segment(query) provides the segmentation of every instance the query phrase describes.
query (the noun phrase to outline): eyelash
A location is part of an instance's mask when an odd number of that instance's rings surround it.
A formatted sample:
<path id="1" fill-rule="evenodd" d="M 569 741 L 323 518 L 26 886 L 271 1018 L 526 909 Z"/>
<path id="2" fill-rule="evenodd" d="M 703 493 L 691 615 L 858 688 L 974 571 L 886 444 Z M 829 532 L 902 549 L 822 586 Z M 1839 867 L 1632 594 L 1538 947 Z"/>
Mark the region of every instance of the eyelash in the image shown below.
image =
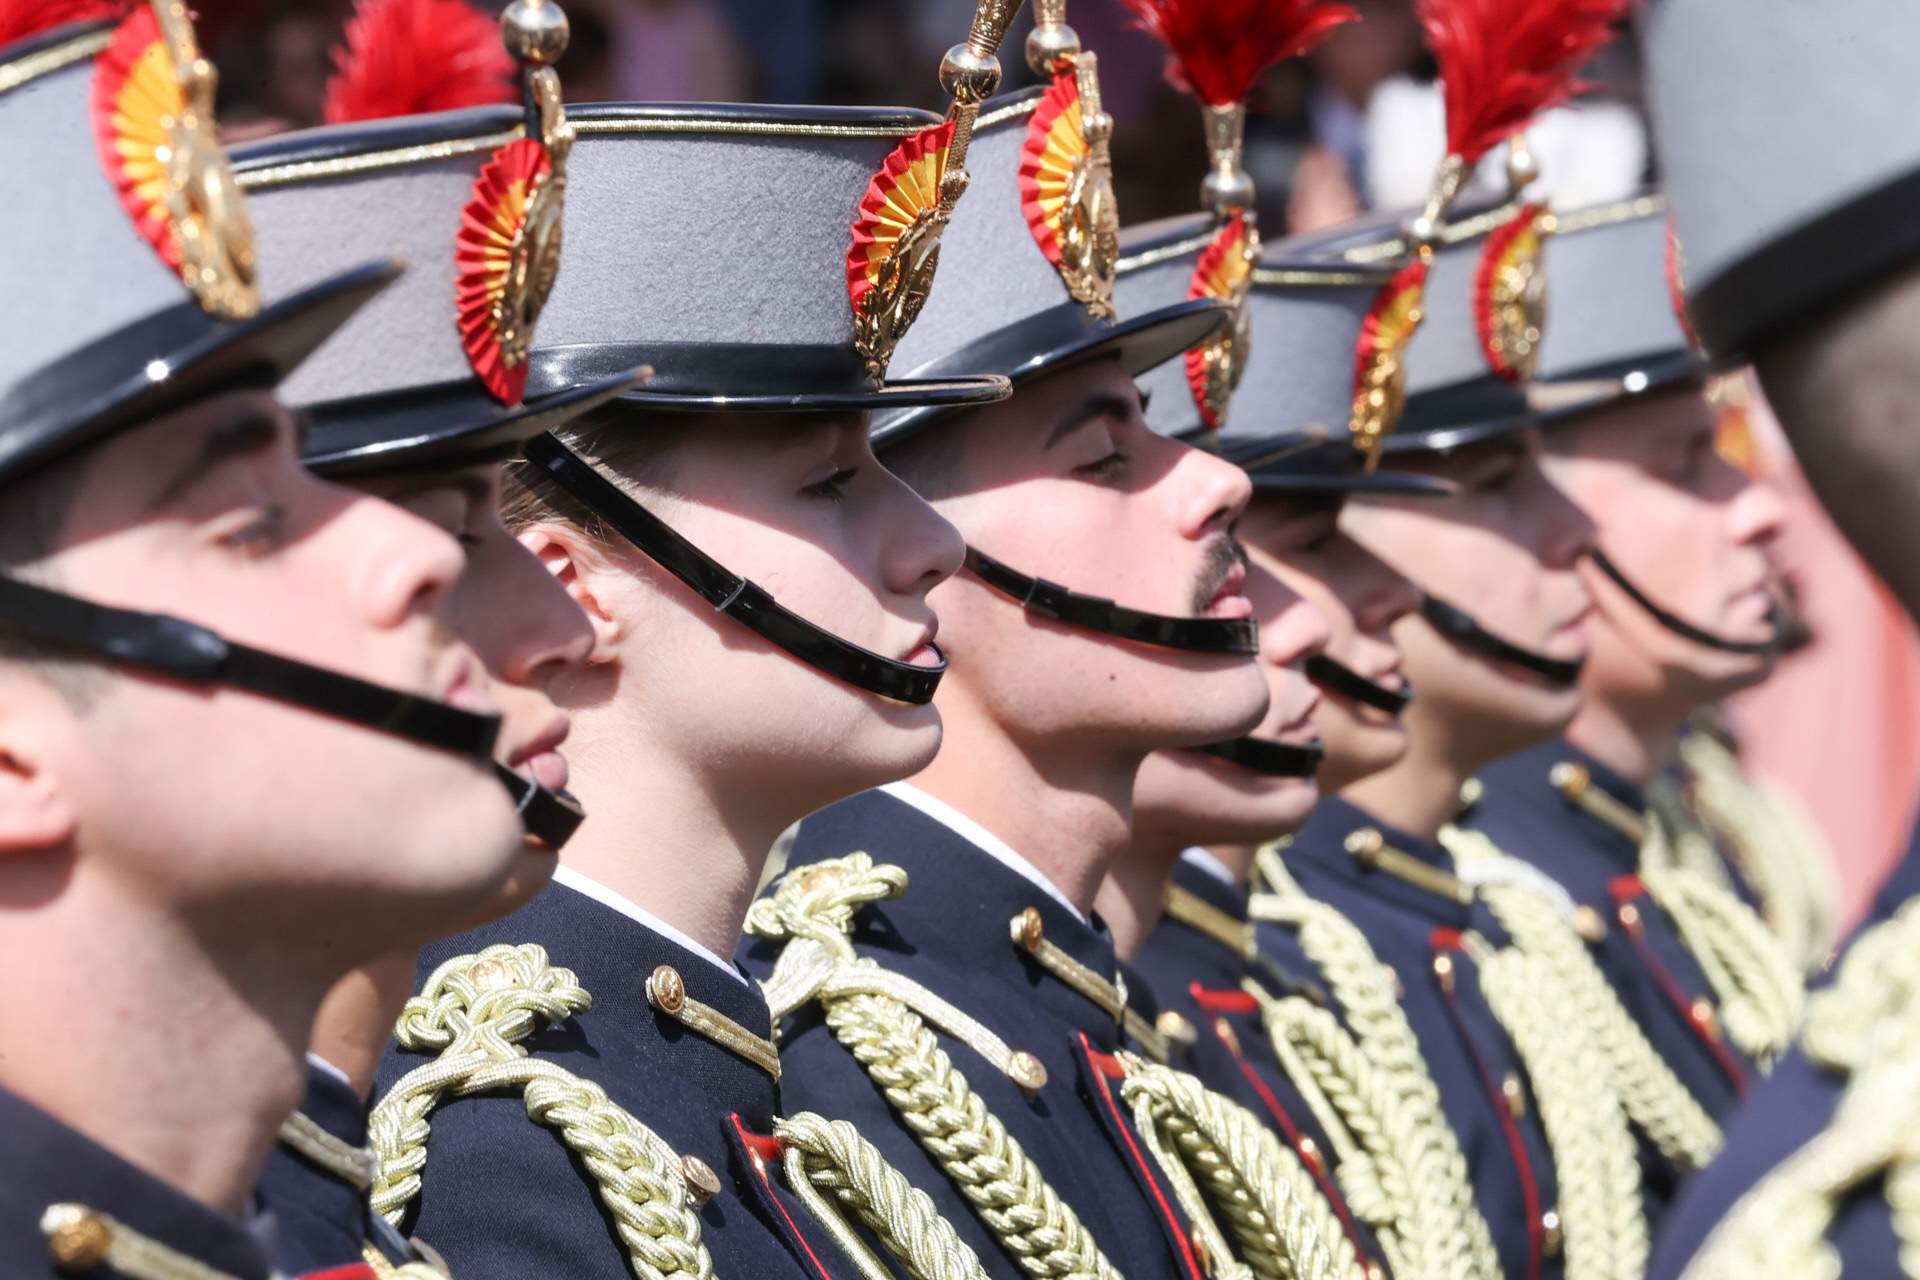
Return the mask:
<path id="1" fill-rule="evenodd" d="M 1075 473 L 1096 480 L 1108 480 L 1122 472 L 1131 460 L 1131 456 L 1118 449 L 1096 461 L 1075 468 Z"/>
<path id="2" fill-rule="evenodd" d="M 1477 487 L 1480 491 L 1491 492 L 1500 492 L 1509 488 L 1517 475 L 1517 467 L 1508 466 L 1502 469 L 1497 473 L 1485 479 Z"/>
<path id="3" fill-rule="evenodd" d="M 220 537 L 221 545 L 236 549 L 270 549 L 279 545 L 284 532 L 286 509 L 282 504 L 272 503 L 262 507 L 257 514 L 242 527 Z"/>
<path id="4" fill-rule="evenodd" d="M 1302 550 L 1309 553 L 1317 553 L 1325 549 L 1331 542 L 1334 536 L 1334 530 L 1328 530 L 1308 540 L 1303 546 Z"/>
<path id="5" fill-rule="evenodd" d="M 859 473 L 859 468 L 842 468 L 820 482 L 806 487 L 803 492 L 813 496 L 837 502 L 845 500 L 846 488 Z"/>

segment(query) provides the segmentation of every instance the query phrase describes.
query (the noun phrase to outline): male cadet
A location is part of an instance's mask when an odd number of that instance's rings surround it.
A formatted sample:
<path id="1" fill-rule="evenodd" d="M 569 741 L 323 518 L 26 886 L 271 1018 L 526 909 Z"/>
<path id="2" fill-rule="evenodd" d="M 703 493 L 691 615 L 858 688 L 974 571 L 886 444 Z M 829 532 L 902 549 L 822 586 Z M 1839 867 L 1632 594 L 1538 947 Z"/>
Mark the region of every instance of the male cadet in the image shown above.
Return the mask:
<path id="1" fill-rule="evenodd" d="M 1352 1245 L 1305 1169 L 1251 1113 L 1158 1063 L 1163 1038 L 1128 1006 L 1110 936 L 1090 910 L 1113 859 L 1128 846 L 1133 775 L 1152 749 L 1219 741 L 1253 729 L 1267 704 L 1240 554 L 1229 533 L 1249 494 L 1240 469 L 1150 430 L 1132 379 L 1218 331 L 1226 305 L 1202 298 L 1115 320 L 1112 293 L 1117 228 L 1094 60 L 1051 5 L 1042 7 L 1028 56 L 1049 83 L 985 108 L 969 161 L 975 186 L 944 244 L 941 284 L 899 358 L 922 372 L 995 367 L 1016 379 L 1013 399 L 961 415 L 923 411 L 891 415 L 875 431 L 884 459 L 962 529 L 968 570 L 931 593 L 954 664 L 940 697 L 946 748 L 910 785 L 889 785 L 829 809 L 802 824 L 786 876 L 748 918 L 782 1028 L 783 1081 L 795 1103 L 850 1117 L 917 1184 L 934 1192 L 993 1275 L 1193 1276 L 1240 1253 L 1269 1273 L 1355 1276 Z"/>
<path id="2" fill-rule="evenodd" d="M 907 110 L 608 104 L 572 111 L 566 260 L 528 363 L 528 388 L 565 388 L 647 358 L 657 377 L 587 416 L 528 442 L 509 497 L 509 520 L 591 619 L 594 651 L 552 686 L 575 717 L 571 785 L 589 811 L 549 892 L 506 919 L 430 947 L 386 1061 L 370 1130 L 380 1163 L 373 1204 L 439 1250 L 460 1277 L 699 1275 L 781 1277 L 884 1273 L 871 1237 L 915 1276 L 968 1275 L 978 1266 L 931 1207 L 848 1126 L 783 1107 L 768 999 L 728 960 L 777 835 L 814 809 L 923 766 L 941 742 L 932 696 L 945 670 L 926 593 L 960 566 L 955 531 L 872 459 L 866 414 L 877 406 L 982 402 L 1006 396 L 1001 377 L 888 380 L 888 357 L 931 284 L 939 236 L 967 179 L 960 160 L 1012 5 L 986 5 L 942 77 L 957 99 L 949 120 Z"/>
<path id="3" fill-rule="evenodd" d="M 1903 119 L 1915 74 L 1916 17 L 1908 6 L 1870 1 L 1819 14 L 1773 0 L 1741 5 L 1666 2 L 1648 7 L 1643 30 L 1659 142 L 1684 255 L 1690 316 L 1709 353 L 1750 356 L 1814 486 L 1834 518 L 1911 613 L 1920 603 L 1914 513 L 1920 509 L 1909 418 L 1920 358 L 1915 346 L 1915 226 L 1903 213 L 1920 156 Z M 1655 1257 L 1654 1274 L 1665 1277 L 1776 1274 L 1914 1275 L 1915 1072 L 1920 1069 L 1919 933 L 1920 858 L 1912 849 L 1890 877 L 1864 930 L 1848 946 L 1831 985 L 1810 994 L 1801 1039 L 1730 1124 L 1722 1157 L 1689 1185 Z M 1689 118 L 1708 100 L 1731 120 Z"/>
<path id="4" fill-rule="evenodd" d="M 535 557 L 508 534 L 497 515 L 502 466 L 526 438 L 567 420 L 631 385 L 630 373 L 526 401 L 517 382 L 559 250 L 567 129 L 550 63 L 565 49 L 565 17 L 549 0 L 521 0 L 498 23 L 473 12 L 465 40 L 444 39 L 413 57 L 396 56 L 420 30 L 415 3 L 389 3 L 363 12 L 350 30 L 350 54 L 329 97 L 329 118 L 350 121 L 363 107 L 343 100 L 340 84 L 353 85 L 357 101 L 432 106 L 435 87 L 454 80 L 457 68 L 507 61 L 501 38 L 524 62 L 530 113 L 510 107 L 412 116 L 404 128 L 443 145 L 429 154 L 410 147 L 392 123 L 365 123 L 287 136 L 234 153 L 237 181 L 249 194 L 263 267 L 276 291 L 291 292 L 371 246 L 399 255 L 419 268 L 362 310 L 283 386 L 281 394 L 307 421 L 304 455 L 311 469 L 409 508 L 461 541 L 466 561 L 449 599 L 448 619 L 479 653 L 506 718 L 499 758 L 530 838 L 556 853 L 581 818 L 564 795 L 566 720 L 543 691 L 559 669 L 583 662 L 593 639 L 585 616 Z M 416 954 L 402 950 L 353 976 L 330 996 L 314 1029 L 307 1094 L 266 1168 L 261 1195 L 275 1222 L 276 1263 L 291 1274 L 359 1261 L 370 1240 L 389 1264 L 409 1261 L 407 1247 L 367 1205 L 373 1158 L 366 1150 L 366 1103 L 378 1057 L 413 983 Z M 480 915 L 505 915 L 548 884 L 551 859 L 534 864 Z M 501 203 L 501 175 L 532 170 L 531 198 Z M 524 259 L 529 269 L 516 275 L 495 266 L 496 248 Z M 479 323 L 463 324 L 463 306 L 486 306 Z M 518 97 L 513 80 L 500 79 L 503 102 Z"/>
<path id="5" fill-rule="evenodd" d="M 410 514 L 320 482 L 299 466 L 292 421 L 267 390 L 394 275 L 386 264 L 334 275 L 271 305 L 260 301 L 246 209 L 213 133 L 214 72 L 197 51 L 184 6 L 170 3 L 38 32 L 7 15 L 17 41 L 0 54 L 0 160 L 38 185 L 3 214 L 12 280 L 32 305 L 3 313 L 0 409 L 0 839 L 6 851 L 0 938 L 15 957 L 0 1038 L 0 1243 L 9 1276 L 268 1277 L 267 1246 L 244 1216 L 276 1131 L 300 1095 L 308 1030 L 325 991 L 351 967 L 455 924 L 535 862 L 490 760 L 498 727 L 477 661 L 439 616 L 460 568 L 457 542 Z"/>
<path id="6" fill-rule="evenodd" d="M 1548 329 L 1530 393 L 1549 441 L 1549 475 L 1597 521 L 1595 544 L 1580 566 L 1593 600 L 1580 709 L 1563 736 L 1485 767 L 1463 824 L 1550 876 L 1584 914 L 1592 953 L 1656 1049 L 1710 1114 L 1723 1116 L 1785 1046 L 1799 1018 L 1802 981 L 1798 965 L 1730 885 L 1683 858 L 1684 822 L 1650 813 L 1647 792 L 1689 714 L 1768 675 L 1778 646 L 1767 552 L 1783 517 L 1778 494 L 1716 455 L 1715 418 L 1701 391 L 1708 370 L 1689 345 L 1667 281 L 1667 211 L 1656 195 L 1561 214 L 1550 248 L 1556 307 L 1578 320 Z"/>

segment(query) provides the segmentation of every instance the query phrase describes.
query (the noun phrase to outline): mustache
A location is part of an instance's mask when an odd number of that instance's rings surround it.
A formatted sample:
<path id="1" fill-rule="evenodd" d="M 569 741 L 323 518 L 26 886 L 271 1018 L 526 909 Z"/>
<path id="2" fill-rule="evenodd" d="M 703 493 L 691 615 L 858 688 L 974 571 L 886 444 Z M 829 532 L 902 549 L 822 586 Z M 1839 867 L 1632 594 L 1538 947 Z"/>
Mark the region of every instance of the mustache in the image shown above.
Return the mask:
<path id="1" fill-rule="evenodd" d="M 1247 554 L 1239 542 L 1227 534 L 1220 534 L 1207 546 L 1201 571 L 1192 598 L 1190 611 L 1195 615 L 1204 613 L 1235 570 L 1245 567 L 1248 563 Z"/>

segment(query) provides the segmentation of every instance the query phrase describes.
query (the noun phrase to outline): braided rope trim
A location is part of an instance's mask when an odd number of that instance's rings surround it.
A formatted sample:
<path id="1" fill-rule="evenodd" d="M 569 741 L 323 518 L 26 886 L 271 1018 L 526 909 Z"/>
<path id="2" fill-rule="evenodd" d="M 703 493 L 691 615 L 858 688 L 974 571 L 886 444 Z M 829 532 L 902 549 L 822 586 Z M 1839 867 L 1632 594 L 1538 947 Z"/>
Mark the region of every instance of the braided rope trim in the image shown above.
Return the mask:
<path id="1" fill-rule="evenodd" d="M 1449 1215 L 1467 1231 L 1467 1275 L 1478 1280 L 1503 1280 L 1490 1229 L 1473 1196 L 1467 1163 L 1454 1131 L 1443 1116 L 1439 1093 L 1396 992 L 1397 975 L 1381 961 L 1359 929 L 1329 905 L 1311 898 L 1286 870 L 1275 845 L 1258 852 L 1255 864 L 1268 891 L 1253 896 L 1249 916 L 1294 930 L 1307 957 L 1321 972 L 1361 1051 L 1399 1107 L 1409 1134 L 1416 1139 L 1408 1157 L 1409 1177 L 1434 1204 L 1434 1213 Z"/>
<path id="2" fill-rule="evenodd" d="M 1361 1280 L 1363 1272 L 1333 1208 L 1314 1184 L 1304 1165 L 1250 1112 L 1209 1089 L 1188 1074 L 1124 1054 L 1127 1073 L 1120 1086 L 1122 1101 L 1131 1109 L 1141 1133 L 1153 1135 L 1163 1166 L 1181 1175 L 1173 1179 L 1180 1199 L 1196 1194 L 1196 1200 L 1182 1205 L 1194 1223 L 1212 1222 L 1204 1204 L 1197 1202 L 1196 1186 L 1228 1222 L 1246 1265 L 1263 1280 Z"/>
<path id="3" fill-rule="evenodd" d="M 1681 740 L 1678 753 L 1693 781 L 1693 811 L 1701 824 L 1720 833 L 1762 905 L 1762 915 L 1804 973 L 1817 972 L 1837 941 L 1839 927 L 1837 893 L 1831 855 L 1815 824 L 1796 800 L 1778 788 L 1749 778 L 1730 749 L 1707 733 L 1690 733 Z"/>
<path id="4" fill-rule="evenodd" d="M 236 1280 L 230 1274 L 207 1265 L 133 1229 L 109 1215 L 80 1204 L 60 1202 L 46 1207 L 38 1225 L 47 1239 L 56 1269 L 78 1271 L 104 1267 L 135 1280 Z"/>
<path id="5" fill-rule="evenodd" d="M 450 1273 L 444 1266 L 417 1259 L 401 1264 L 394 1264 L 374 1246 L 368 1244 L 363 1251 L 363 1259 L 376 1280 L 450 1280 Z"/>
<path id="6" fill-rule="evenodd" d="M 405 1075 L 373 1111 L 369 1126 L 370 1143 L 379 1162 L 372 1194 L 373 1207 L 396 1224 L 423 1183 L 432 1110 L 448 1099 L 504 1092 L 521 1092 L 530 1119 L 556 1131 L 587 1169 L 639 1280 L 711 1280 L 713 1267 L 677 1153 L 597 1086 L 551 1063 L 528 1058 L 519 1043 L 542 1021 L 558 1022 L 589 1007 L 591 999 L 571 971 L 550 965 L 543 947 L 493 945 L 476 956 L 457 956 L 436 969 L 419 995 L 407 1001 L 395 1033 L 403 1048 L 437 1052 L 439 1057 Z"/>
<path id="7" fill-rule="evenodd" d="M 1642 1029 L 1627 1012 L 1569 920 L 1540 897 L 1514 883 L 1481 884 L 1479 894 L 1522 951 L 1541 959 L 1540 979 L 1551 982 L 1564 1001 L 1557 1017 L 1574 1016 L 1612 1071 L 1613 1081 L 1630 1120 L 1645 1133 L 1666 1158 L 1689 1170 L 1703 1167 L 1720 1148 L 1720 1129 L 1653 1048 Z M 1459 863 L 1495 865 L 1514 861 L 1482 834 L 1448 826 L 1440 832 L 1440 842 Z"/>
<path id="8" fill-rule="evenodd" d="M 1834 986 L 1812 997 L 1803 1041 L 1810 1060 L 1846 1078 L 1830 1124 L 1753 1186 L 1713 1231 L 1685 1273 L 1684 1280 L 1732 1280 L 1758 1274 L 1782 1274 L 1839 1280 L 1843 1261 L 1827 1237 L 1843 1200 L 1878 1177 L 1882 1181 L 1903 1274 L 1920 1278 L 1920 902 L 1911 902 L 1891 919 L 1861 935 L 1850 948 Z"/>
<path id="9" fill-rule="evenodd" d="M 1564 1232 L 1564 1260 L 1566 1280 L 1642 1280 L 1649 1256 L 1649 1228 L 1643 1210 L 1638 1152 L 1621 1103 L 1606 1073 L 1590 1070 L 1596 1053 L 1577 1028 L 1568 1028 L 1553 1007 L 1553 978 L 1539 959 L 1512 948 L 1496 950 L 1482 943 L 1475 958 L 1483 991 L 1494 1014 L 1511 1037 L 1532 1084 L 1553 1155 L 1560 1195 L 1559 1210 Z"/>

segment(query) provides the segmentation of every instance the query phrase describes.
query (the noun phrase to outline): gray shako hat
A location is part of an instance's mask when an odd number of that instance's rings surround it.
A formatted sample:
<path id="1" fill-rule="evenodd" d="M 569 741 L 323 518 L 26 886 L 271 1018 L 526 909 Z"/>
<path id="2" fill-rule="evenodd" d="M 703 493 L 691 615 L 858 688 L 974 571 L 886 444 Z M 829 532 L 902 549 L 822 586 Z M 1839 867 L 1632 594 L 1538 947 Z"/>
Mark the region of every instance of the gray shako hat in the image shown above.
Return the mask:
<path id="1" fill-rule="evenodd" d="M 211 115 L 216 73 L 198 49 L 184 0 L 158 0 L 130 8 L 117 22 L 66 26 L 0 50 L 0 163 L 38 183 L 32 194 L 0 203 L 0 242 L 22 305 L 0 311 L 0 489 L 120 431 L 227 390 L 272 387 L 399 272 L 394 263 L 378 263 L 330 276 L 264 306 L 253 274 L 254 248 L 245 199 L 235 185 Z M 72 656 L 201 688 L 234 688 L 489 765 L 500 720 L 234 642 L 186 618 L 114 607 L 0 574 L 0 630 Z"/>
<path id="2" fill-rule="evenodd" d="M 1227 323 L 1228 305 L 1216 299 L 1180 299 L 1150 311 L 1130 313 L 1115 306 L 1115 269 L 1119 251 L 1119 216 L 1113 192 L 1109 149 L 1112 121 L 1100 108 L 1097 60 L 1063 24 L 1037 27 L 1028 56 L 1049 84 L 988 102 L 982 109 L 969 156 L 972 186 L 943 243 L 941 278 L 912 334 L 900 345 L 897 363 L 921 376 L 940 376 L 957 370 L 991 370 L 1019 383 L 1086 360 L 1115 355 L 1129 375 L 1137 376 L 1180 355 Z M 874 426 L 875 447 L 892 446 L 946 414 L 938 408 L 882 415 Z"/>
<path id="3" fill-rule="evenodd" d="M 1005 0 L 979 0 L 968 41 L 947 52 L 940 81 L 953 100 L 945 118 L 906 109 L 606 104 L 569 112 L 578 139 L 569 156 L 567 264 L 547 304 L 528 366 L 528 395 L 584 385 L 646 363 L 655 375 L 615 403 L 650 412 L 851 412 L 904 405 L 958 407 L 1004 399 L 1008 380 L 972 365 L 931 379 L 890 379 L 886 370 L 936 282 L 954 273 L 941 248 L 957 202 L 967 189 L 969 140 L 981 106 L 999 84 L 997 49 L 1014 7 Z M 917 705 L 930 702 L 947 665 L 922 666 L 869 651 L 782 607 L 772 594 L 708 556 L 550 432 L 527 442 L 526 484 L 593 513 L 717 610 L 816 670 L 881 697 Z"/>
<path id="4" fill-rule="evenodd" d="M 1693 323 L 1707 350 L 1716 355 L 1746 354 L 1920 259 L 1920 132 L 1913 125 L 1915 84 L 1920 81 L 1920 13 L 1906 0 L 1847 0 L 1840 4 L 1801 0 L 1648 0 L 1640 19 L 1656 148 L 1673 211 Z"/>
<path id="5" fill-rule="evenodd" d="M 561 253 L 571 127 L 560 104 L 558 77 L 549 64 L 565 50 L 565 16 L 551 0 L 519 0 L 503 17 L 508 45 L 523 61 L 527 109 L 481 108 L 349 124 L 285 135 L 233 152 L 234 169 L 252 207 L 263 273 L 277 291 L 295 291 L 371 245 L 412 264 L 408 274 L 333 336 L 280 388 L 283 401 L 305 412 L 309 427 L 304 453 L 309 466 L 331 476 L 467 466 L 514 456 L 525 439 L 565 422 L 635 384 L 638 369 L 524 400 L 525 365 L 546 295 L 571 256 Z M 365 55 L 403 72 L 410 64 L 374 48 Z"/>
<path id="6" fill-rule="evenodd" d="M 357 264 L 264 304 L 254 278 L 253 234 L 213 128 L 213 69 L 201 58 L 182 3 L 132 6 L 119 21 L 64 25 L 0 49 L 0 165 L 16 186 L 0 207 L 0 242 L 12 302 L 0 310 L 0 485 L 118 430 L 232 385 L 273 385 L 398 273 L 394 263 Z"/>
<path id="7" fill-rule="evenodd" d="M 1711 362 L 1699 352 L 1686 326 L 1685 303 L 1675 271 L 1671 231 L 1663 199 L 1648 193 L 1637 198 L 1560 215 L 1552 249 L 1555 295 L 1579 317 L 1579 323 L 1554 326 L 1543 341 L 1536 378 L 1527 389 L 1542 427 L 1580 421 L 1594 411 L 1661 390 L 1700 389 L 1728 362 Z M 1724 652 L 1760 655 L 1780 652 L 1790 637 L 1790 622 L 1784 610 L 1776 605 L 1770 635 L 1763 641 L 1736 640 L 1698 627 L 1654 600 L 1597 545 L 1590 553 L 1592 560 L 1636 605 L 1669 631 L 1695 644 Z"/>

